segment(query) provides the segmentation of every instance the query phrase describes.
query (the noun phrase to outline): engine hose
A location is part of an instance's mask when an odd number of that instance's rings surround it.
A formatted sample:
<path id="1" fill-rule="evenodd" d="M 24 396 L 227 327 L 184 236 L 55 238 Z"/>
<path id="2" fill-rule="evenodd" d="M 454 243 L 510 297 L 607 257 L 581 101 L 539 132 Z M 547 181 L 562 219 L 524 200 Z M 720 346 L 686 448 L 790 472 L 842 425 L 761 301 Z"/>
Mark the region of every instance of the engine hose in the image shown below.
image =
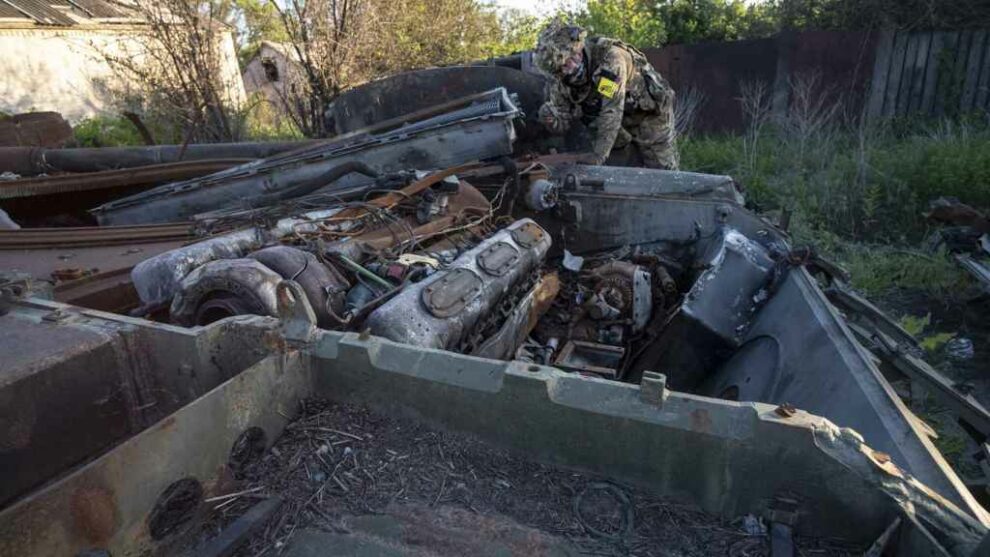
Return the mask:
<path id="1" fill-rule="evenodd" d="M 381 277 L 373 273 L 343 254 L 338 253 L 333 255 L 339 259 L 349 268 L 357 274 L 365 277 L 388 290 L 393 288 L 393 285 L 389 282 Z"/>

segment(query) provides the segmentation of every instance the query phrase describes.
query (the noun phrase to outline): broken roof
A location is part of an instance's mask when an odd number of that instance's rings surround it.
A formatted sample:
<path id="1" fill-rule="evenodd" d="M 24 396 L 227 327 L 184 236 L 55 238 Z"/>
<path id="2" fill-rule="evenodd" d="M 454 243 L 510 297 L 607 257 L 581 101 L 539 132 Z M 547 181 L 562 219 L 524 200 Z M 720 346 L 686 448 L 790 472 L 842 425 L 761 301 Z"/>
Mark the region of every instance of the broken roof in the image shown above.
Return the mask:
<path id="1" fill-rule="evenodd" d="M 13 21 L 19 23 L 33 23 L 43 25 L 66 26 L 73 26 L 91 22 L 88 20 L 128 19 L 127 11 L 121 7 L 102 0 L 0 0 L 0 21 Z"/>

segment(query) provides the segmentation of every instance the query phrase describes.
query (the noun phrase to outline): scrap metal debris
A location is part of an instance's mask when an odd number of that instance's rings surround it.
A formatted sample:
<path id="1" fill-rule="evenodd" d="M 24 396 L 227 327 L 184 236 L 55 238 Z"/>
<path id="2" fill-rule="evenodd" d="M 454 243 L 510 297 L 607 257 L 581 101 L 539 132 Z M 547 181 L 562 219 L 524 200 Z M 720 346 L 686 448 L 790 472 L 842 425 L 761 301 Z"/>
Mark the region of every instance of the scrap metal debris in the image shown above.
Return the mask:
<path id="1" fill-rule="evenodd" d="M 932 248 L 945 247 L 960 266 L 964 269 L 981 285 L 982 297 L 990 296 L 990 221 L 985 214 L 953 198 L 939 198 L 931 202 L 929 211 L 924 216 L 930 220 L 944 226 L 933 235 Z"/>
<path id="2" fill-rule="evenodd" d="M 254 555 L 291 550 L 294 543 L 307 543 L 307 535 L 296 541 L 299 532 L 314 529 L 343 534 L 359 529 L 352 525 L 369 515 L 401 517 L 414 508 L 422 521 L 438 527 L 449 513 L 462 509 L 478 517 L 503 518 L 509 523 L 532 528 L 575 555 L 751 555 L 769 555 L 769 538 L 738 521 L 723 521 L 693 506 L 654 496 L 628 485 L 535 462 L 527 457 L 503 451 L 470 437 L 437 431 L 421 423 L 381 414 L 362 406 L 307 399 L 299 416 L 269 450 L 242 469 L 243 480 L 228 486 L 232 496 L 214 500 L 212 516 L 203 529 L 203 538 L 214 537 L 259 501 L 277 495 L 285 502 L 260 532 L 250 538 L 240 555 Z M 794 541 L 801 555 L 861 555 L 864 549 L 837 541 L 796 537 Z M 440 547 L 415 545 L 415 534 L 389 541 L 412 554 L 429 553 Z"/>
<path id="3" fill-rule="evenodd" d="M 167 329 L 237 343 L 240 334 L 215 327 L 264 324 L 278 350 L 290 344 L 302 361 L 317 337 L 384 338 L 379 353 L 415 350 L 440 367 L 457 362 L 456 378 L 475 389 L 494 376 L 472 376 L 464 361 L 515 369 L 519 361 L 525 371 L 503 377 L 521 384 L 554 371 L 532 394 L 554 400 L 567 390 L 590 395 L 582 412 L 647 404 L 649 420 L 683 421 L 697 441 L 736 430 L 674 391 L 738 410 L 740 400 L 762 419 L 796 431 L 815 419 L 816 445 L 861 468 L 892 499 L 908 520 L 897 519 L 877 543 L 882 549 L 897 528 L 911 528 L 909 549 L 939 546 L 925 526 L 911 523 L 911 504 L 948 518 L 930 530 L 963 548 L 985 534 L 986 513 L 930 445 L 931 432 L 895 399 L 885 377 L 905 377 L 924 385 L 980 437 L 983 467 L 990 471 L 990 411 L 919 358 L 920 344 L 878 308 L 848 288 L 849 275 L 808 249 L 791 249 L 783 232 L 745 210 L 741 189 L 729 176 L 579 165 L 575 154 L 523 155 L 518 146 L 538 144 L 516 134 L 523 98 L 499 87 L 360 127 L 350 118 L 336 122 L 349 132 L 318 142 L 87 149 L 0 148 L 0 197 L 18 222 L 1 215 L 0 254 L 55 287 L 42 296 L 138 318 L 169 323 Z M 734 511 L 751 515 L 720 518 L 608 478 L 564 470 L 466 437 L 438 431 L 402 415 L 339 402 L 308 400 L 275 444 L 253 423 L 234 443 L 218 485 L 177 477 L 151 510 L 130 512 L 153 542 L 174 541 L 191 523 L 204 529 L 192 552 L 305 555 L 305 547 L 407 548 L 413 554 L 548 553 L 610 555 L 849 555 L 863 550 L 837 541 L 795 537 L 816 513 L 801 509 L 800 494 L 784 493 Z M 938 200 L 928 217 L 951 226 L 940 236 L 956 259 L 990 288 L 990 223 L 983 214 L 952 200 Z M 113 361 L 127 365 L 150 398 L 149 417 L 169 395 L 181 401 L 172 382 L 145 381 L 143 371 L 166 345 L 120 342 Z M 245 372 L 236 367 L 203 379 L 188 362 L 169 362 L 169 375 L 207 383 Z M 713 456 L 700 444 L 699 470 L 739 473 L 721 452 Z M 45 327 L 90 319 L 59 304 L 40 319 Z M 2 309 L 55 302 L 27 299 L 28 291 L 5 284 Z M 193 521 L 203 502 L 213 513 L 205 525 Z M 964 357 L 973 350 L 959 338 L 951 353 Z M 893 518 L 881 516 L 866 544 Z M 828 277 L 824 291 L 805 270 Z M 615 391 L 603 400 L 595 398 L 603 383 Z M 706 498 L 705 487 L 686 486 L 685 491 Z M 332 113 L 354 117 L 342 102 Z M 875 451 L 848 425 L 864 431 Z M 250 314 L 275 319 L 225 319 Z M 37 221 L 62 228 L 31 228 Z"/>
<path id="4" fill-rule="evenodd" d="M 445 113 L 373 136 L 340 137 L 305 148 L 260 160 L 201 178 L 171 184 L 102 205 L 91 211 L 102 224 L 128 224 L 162 222 L 186 219 L 200 213 L 231 207 L 243 208 L 243 201 L 264 197 L 272 202 L 285 201 L 314 191 L 301 187 L 343 164 L 360 162 L 383 174 L 412 168 L 423 169 L 447 168 L 468 162 L 510 155 L 515 135 L 511 122 L 521 114 L 504 88 L 464 98 Z M 339 176 L 316 184 L 317 188 L 329 186 L 331 191 L 354 183 L 338 183 Z"/>

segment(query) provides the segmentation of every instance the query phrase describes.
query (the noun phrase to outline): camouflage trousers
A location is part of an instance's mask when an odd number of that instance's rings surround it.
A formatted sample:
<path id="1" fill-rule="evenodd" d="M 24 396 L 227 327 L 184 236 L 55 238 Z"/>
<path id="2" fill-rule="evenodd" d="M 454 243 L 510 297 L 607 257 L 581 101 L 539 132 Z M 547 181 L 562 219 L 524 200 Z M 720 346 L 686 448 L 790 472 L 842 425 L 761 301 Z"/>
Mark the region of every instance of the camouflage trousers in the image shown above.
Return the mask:
<path id="1" fill-rule="evenodd" d="M 672 114 L 637 114 L 623 118 L 623 126 L 613 148 L 621 148 L 631 142 L 636 146 L 642 157 L 646 167 L 673 170 L 679 169 L 679 156 L 676 143 L 676 131 Z"/>

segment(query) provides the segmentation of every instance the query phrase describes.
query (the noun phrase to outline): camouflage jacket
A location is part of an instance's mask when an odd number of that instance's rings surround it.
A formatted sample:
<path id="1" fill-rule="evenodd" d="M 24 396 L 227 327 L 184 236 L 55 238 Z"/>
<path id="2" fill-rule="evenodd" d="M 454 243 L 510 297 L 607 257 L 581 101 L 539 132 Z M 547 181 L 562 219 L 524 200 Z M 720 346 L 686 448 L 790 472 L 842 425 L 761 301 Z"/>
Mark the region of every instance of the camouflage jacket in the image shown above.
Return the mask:
<path id="1" fill-rule="evenodd" d="M 649 63 L 640 51 L 618 40 L 600 37 L 589 37 L 586 42 L 584 50 L 590 78 L 579 84 L 566 83 L 558 79 L 552 79 L 547 83 L 546 102 L 541 112 L 552 116 L 552 131 L 561 132 L 567 129 L 573 120 L 578 119 L 594 129 L 593 151 L 602 162 L 607 157 L 621 128 L 624 115 L 638 112 L 648 114 L 663 114 L 670 110 L 674 99 L 673 91 L 667 82 Z"/>

